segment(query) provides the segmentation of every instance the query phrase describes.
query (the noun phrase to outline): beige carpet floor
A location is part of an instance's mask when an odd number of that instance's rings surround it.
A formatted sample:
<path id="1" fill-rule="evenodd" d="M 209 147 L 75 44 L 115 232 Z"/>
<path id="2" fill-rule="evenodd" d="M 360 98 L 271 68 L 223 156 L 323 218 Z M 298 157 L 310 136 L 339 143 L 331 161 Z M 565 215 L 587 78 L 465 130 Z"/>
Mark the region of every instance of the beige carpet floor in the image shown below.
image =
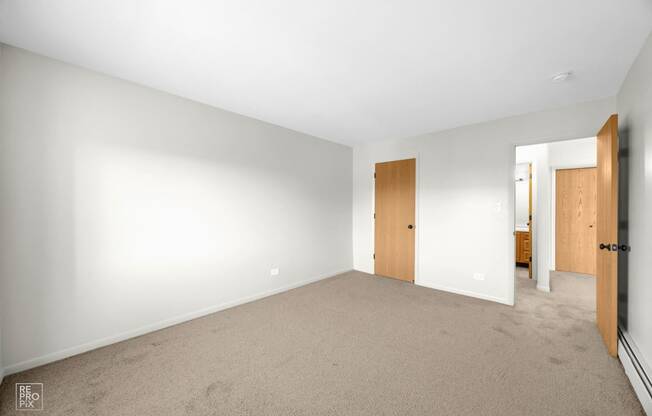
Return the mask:
<path id="1" fill-rule="evenodd" d="M 351 272 L 173 327 L 8 377 L 0 389 L 0 415 L 27 414 L 14 411 L 14 382 L 45 382 L 45 415 L 121 416 L 172 415 L 531 415 L 642 415 L 642 410 L 618 361 L 608 356 L 594 324 L 592 278 L 561 274 L 552 276 L 553 292 L 548 294 L 536 290 L 530 279 L 518 278 L 517 305 L 512 307 L 433 290 L 358 272 Z"/>

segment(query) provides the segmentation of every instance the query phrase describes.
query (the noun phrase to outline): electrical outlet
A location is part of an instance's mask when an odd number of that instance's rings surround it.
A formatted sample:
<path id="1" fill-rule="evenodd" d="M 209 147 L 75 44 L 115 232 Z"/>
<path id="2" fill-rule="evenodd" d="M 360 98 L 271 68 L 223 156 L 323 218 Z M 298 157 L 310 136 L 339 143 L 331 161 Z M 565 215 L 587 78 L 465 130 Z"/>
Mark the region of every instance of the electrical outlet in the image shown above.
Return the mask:
<path id="1" fill-rule="evenodd" d="M 473 275 L 473 279 L 480 281 L 484 281 L 485 279 L 485 274 L 483 273 L 474 273 Z"/>
<path id="2" fill-rule="evenodd" d="M 279 275 L 280 271 L 279 268 L 272 268 L 270 271 L 270 275 L 272 276 L 276 276 Z"/>

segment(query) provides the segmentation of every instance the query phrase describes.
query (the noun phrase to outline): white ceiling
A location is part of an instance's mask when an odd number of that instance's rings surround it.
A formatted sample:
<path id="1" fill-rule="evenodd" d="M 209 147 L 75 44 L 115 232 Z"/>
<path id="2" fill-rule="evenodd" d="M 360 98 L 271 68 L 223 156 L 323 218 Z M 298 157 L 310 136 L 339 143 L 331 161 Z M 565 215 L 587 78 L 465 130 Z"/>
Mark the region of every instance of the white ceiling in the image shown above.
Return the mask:
<path id="1" fill-rule="evenodd" d="M 652 1 L 648 0 L 275 0 L 56 0 L 0 0 L 0 41 L 58 59 L 326 139 L 351 145 L 363 142 L 402 137 L 614 95 L 652 27 Z M 549 81 L 553 74 L 571 69 L 576 75 L 568 82 L 556 84 Z"/>

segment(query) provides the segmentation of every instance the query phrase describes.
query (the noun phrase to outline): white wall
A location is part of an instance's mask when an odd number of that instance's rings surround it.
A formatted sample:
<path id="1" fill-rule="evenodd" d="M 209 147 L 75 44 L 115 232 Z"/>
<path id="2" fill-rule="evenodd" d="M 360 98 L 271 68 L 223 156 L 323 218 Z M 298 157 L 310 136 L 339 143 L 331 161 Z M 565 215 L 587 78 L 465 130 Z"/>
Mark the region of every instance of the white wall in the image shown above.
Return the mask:
<path id="1" fill-rule="evenodd" d="M 549 161 L 549 147 L 546 143 L 533 145 L 516 147 L 515 160 L 517 164 L 524 163 L 532 163 L 532 189 L 533 195 L 532 199 L 533 207 L 532 234 L 532 245 L 533 259 L 532 263 L 533 279 L 537 280 L 537 288 L 544 291 L 550 291 L 549 276 L 549 267 L 546 260 L 549 256 L 549 241 L 550 217 L 547 213 L 550 202 L 550 194 L 544 190 L 550 188 Z"/>
<path id="2" fill-rule="evenodd" d="M 422 285 L 511 304 L 514 298 L 514 252 L 513 221 L 515 145 L 594 136 L 610 114 L 616 112 L 615 98 L 609 98 L 564 108 L 519 116 L 411 138 L 364 145 L 354 148 L 354 174 L 353 228 L 354 268 L 373 273 L 373 171 L 375 162 L 392 160 L 416 156 L 418 177 L 416 283 Z M 485 280 L 480 281 L 472 279 L 475 272 L 485 272 Z"/>
<path id="3" fill-rule="evenodd" d="M 640 353 L 649 375 L 652 363 L 652 255 L 652 219 L 650 215 L 652 204 L 652 34 L 647 40 L 639 56 L 630 70 L 618 95 L 620 138 L 626 149 L 624 157 L 628 159 L 629 195 L 629 205 L 628 212 L 620 212 L 621 218 L 628 218 L 629 241 L 620 241 L 628 244 L 632 247 L 631 252 L 619 256 L 619 262 L 627 262 L 628 267 L 627 278 L 621 286 L 619 312 L 621 316 L 620 326 L 626 331 Z"/>
<path id="4" fill-rule="evenodd" d="M 3 45 L 0 60 L 0 277 L 3 362 L 8 371 L 15 371 L 202 314 L 241 301 L 351 269 L 352 149 L 55 61 Z M 270 277 L 271 267 L 280 267 L 280 276 Z"/>
<path id="5" fill-rule="evenodd" d="M 529 163 L 518 163 L 518 150 L 517 152 L 517 164 L 515 168 L 515 226 L 517 229 L 527 229 L 529 220 Z"/>
<path id="6" fill-rule="evenodd" d="M 4 369 L 2 355 L 2 339 L 1 332 L 2 334 L 1 327 L 0 328 L 0 385 L 2 382 L 5 374 Z M 1 318 L 0 320 L 0 325 L 1 323 Z"/>
<path id="7" fill-rule="evenodd" d="M 2 309 L 1 305 L 2 299 L 2 288 L 0 285 L 0 385 L 3 381 L 5 374 L 2 347 Z M 0 48 L 0 53 L 2 52 Z M 1 281 L 1 276 L 0 279 Z"/>
<path id="8" fill-rule="evenodd" d="M 549 163 L 552 168 L 556 168 L 589 167 L 596 166 L 597 160 L 596 137 L 589 137 L 587 138 L 555 142 L 549 143 Z"/>

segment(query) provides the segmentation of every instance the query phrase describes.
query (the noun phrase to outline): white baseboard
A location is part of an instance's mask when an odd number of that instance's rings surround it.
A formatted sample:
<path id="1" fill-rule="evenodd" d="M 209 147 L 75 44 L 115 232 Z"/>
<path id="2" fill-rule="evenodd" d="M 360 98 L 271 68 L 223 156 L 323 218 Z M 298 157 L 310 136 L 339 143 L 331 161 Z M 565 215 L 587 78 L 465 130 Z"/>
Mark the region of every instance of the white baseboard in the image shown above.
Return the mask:
<path id="1" fill-rule="evenodd" d="M 461 295 L 472 297 L 495 302 L 511 306 L 513 306 L 513 302 L 509 302 L 509 300 L 505 298 L 496 297 L 475 292 L 445 286 L 435 285 L 425 285 L 419 282 L 415 282 L 416 285 L 429 288 L 448 292 Z"/>
<path id="2" fill-rule="evenodd" d="M 649 369 L 646 369 L 646 364 L 642 362 L 640 357 L 636 357 L 640 354 L 629 336 L 622 331 L 619 331 L 618 350 L 618 357 L 643 408 L 647 415 L 652 415 L 652 386 L 647 378 L 649 375 Z"/>
<path id="3" fill-rule="evenodd" d="M 343 273 L 353 270 L 351 269 L 343 270 L 324 274 L 292 284 L 271 290 L 258 293 L 221 304 L 212 306 L 178 316 L 151 324 L 132 330 L 86 343 L 30 359 L 14 364 L 8 366 L 0 370 L 0 374 L 8 375 L 23 371 L 86 352 L 92 350 L 162 329 L 236 306 L 247 303 L 296 288 Z"/>
<path id="4" fill-rule="evenodd" d="M 423 284 L 420 278 L 417 276 L 414 283 L 415 285 L 443 291 L 466 296 L 472 297 L 495 302 L 511 306 L 513 306 L 515 302 L 511 302 L 506 298 L 496 297 L 475 292 L 445 286 L 441 285 L 437 285 Z M 355 270 L 374 275 L 373 271 L 367 271 L 360 268 L 353 268 Z"/>
<path id="5" fill-rule="evenodd" d="M 536 288 L 541 291 L 550 293 L 551 291 L 549 286 L 539 285 L 537 284 Z"/>

